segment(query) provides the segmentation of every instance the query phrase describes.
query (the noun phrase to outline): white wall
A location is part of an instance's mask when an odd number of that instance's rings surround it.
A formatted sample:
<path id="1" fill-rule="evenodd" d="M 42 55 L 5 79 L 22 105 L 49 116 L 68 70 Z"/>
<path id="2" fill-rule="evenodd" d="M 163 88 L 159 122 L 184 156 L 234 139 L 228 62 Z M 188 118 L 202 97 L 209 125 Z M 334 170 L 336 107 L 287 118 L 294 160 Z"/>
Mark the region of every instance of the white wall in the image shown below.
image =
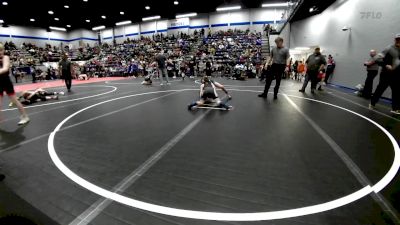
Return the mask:
<path id="1" fill-rule="evenodd" d="M 113 43 L 113 29 L 111 28 L 103 30 L 100 32 L 101 34 L 102 43 Z"/>
<path id="2" fill-rule="evenodd" d="M 0 37 L 0 41 L 3 42 L 8 41 L 12 41 L 18 46 L 22 45 L 22 43 L 31 43 L 41 47 L 44 47 L 46 43 L 58 46 L 63 42 L 66 44 L 68 43 L 68 34 L 65 32 L 60 32 L 56 31 L 48 32 L 44 29 L 24 27 L 18 26 L 12 26 L 5 28 L 0 26 L 0 32 L 1 36 L 10 36 L 8 37 Z M 51 40 L 55 38 L 57 40 Z"/>
<path id="3" fill-rule="evenodd" d="M 144 22 L 140 24 L 141 35 L 147 37 L 152 36 L 157 28 L 156 23 L 155 21 L 151 21 L 149 22 Z"/>
<path id="4" fill-rule="evenodd" d="M 56 46 L 61 46 L 61 44 L 64 46 L 68 45 L 74 48 L 79 47 L 81 43 L 82 45 L 88 43 L 92 46 L 97 43 L 97 33 L 89 30 L 80 29 L 69 32 L 55 31 L 48 32 L 44 29 L 27 27 L 13 26 L 5 28 L 0 26 L 0 36 L 9 36 L 7 37 L 0 37 L 0 42 L 12 41 L 18 46 L 22 45 L 22 43 L 31 43 L 41 47 L 45 47 L 45 44 L 50 44 Z"/>
<path id="5" fill-rule="evenodd" d="M 274 26 L 276 26 L 281 23 L 281 16 L 284 11 L 285 10 L 281 8 L 275 9 L 264 9 L 261 8 L 257 9 L 252 9 L 250 12 L 250 19 L 251 17 L 253 23 L 250 30 L 254 30 L 261 31 L 263 26 L 263 23 L 270 23 Z"/>
<path id="6" fill-rule="evenodd" d="M 229 14 L 229 24 L 231 29 L 237 29 L 246 30 L 250 28 L 252 20 L 250 17 L 250 10 L 242 10 L 240 11 L 234 11 Z"/>
<path id="7" fill-rule="evenodd" d="M 221 30 L 227 31 L 229 28 L 227 25 L 229 24 L 230 18 L 229 13 L 214 13 L 209 15 L 209 23 L 211 26 L 211 31 L 213 32 Z M 224 25 L 222 26 L 219 25 Z"/>
<path id="8" fill-rule="evenodd" d="M 189 33 L 190 19 L 191 18 L 179 18 L 181 19 L 169 20 L 168 21 L 168 25 L 167 30 L 168 28 L 168 35 L 179 35 L 177 34 L 181 32 L 184 33 Z"/>
<path id="9" fill-rule="evenodd" d="M 98 42 L 97 32 L 95 32 L 90 30 L 80 29 L 76 29 L 78 30 L 74 30 L 68 33 L 69 45 L 72 48 L 76 48 L 87 45 L 88 44 L 91 46 L 93 46 L 97 44 Z"/>
<path id="10" fill-rule="evenodd" d="M 189 33 L 192 34 L 195 30 L 199 31 L 203 28 L 197 28 L 195 27 L 204 26 L 208 26 L 204 28 L 206 34 L 207 34 L 209 25 L 209 19 L 208 14 L 202 15 L 198 15 L 200 16 L 190 18 L 190 26 Z"/>
<path id="11" fill-rule="evenodd" d="M 343 86 L 352 87 L 364 82 L 366 75 L 365 69 L 363 63 L 368 57 L 370 49 L 376 49 L 380 51 L 390 44 L 394 44 L 394 33 L 400 33 L 400 16 L 399 18 L 400 6 L 398 0 L 338 0 L 325 11 L 323 13 L 304 20 L 293 23 L 291 29 L 291 48 L 298 47 L 319 45 L 325 50 L 326 54 L 333 54 L 337 64 L 335 73 L 333 77 L 332 82 Z M 365 12 L 372 12 L 381 14 L 381 18 L 363 18 L 361 14 Z M 351 26 L 352 30 L 345 32 L 341 30 L 345 26 Z M 391 97 L 388 91 L 384 96 Z M 379 80 L 376 78 L 375 86 Z"/>
<path id="12" fill-rule="evenodd" d="M 123 27 L 125 28 L 125 35 L 127 38 L 134 39 L 138 39 L 139 37 L 140 28 L 139 24 L 134 24 L 136 25 L 131 25 Z"/>
<path id="13" fill-rule="evenodd" d="M 175 34 L 179 32 L 189 33 L 193 33 L 195 29 L 199 30 L 202 28 L 190 28 L 198 26 L 206 26 L 206 34 L 209 32 L 207 27 L 217 24 L 226 24 L 226 26 L 219 26 L 211 28 L 213 31 L 235 29 L 235 28 L 244 30 L 248 28 L 252 30 L 262 31 L 262 23 L 280 20 L 280 16 L 283 10 L 267 9 L 247 9 L 238 11 L 226 12 L 216 12 L 208 14 L 201 14 L 196 17 L 190 17 L 189 28 L 176 30 L 168 29 L 171 25 L 171 21 L 165 20 L 147 22 L 123 27 L 115 27 L 115 34 L 117 43 L 121 43 L 127 38 L 129 34 L 136 34 L 141 32 L 143 36 L 152 36 L 157 31 L 161 31 Z M 44 29 L 20 27 L 16 26 L 12 26 L 8 28 L 0 28 L 0 41 L 4 42 L 12 39 L 8 35 L 17 35 L 11 40 L 19 45 L 24 42 L 29 43 L 33 43 L 39 46 L 43 46 L 47 43 L 59 46 L 62 41 L 64 45 L 69 45 L 73 48 L 88 44 L 92 46 L 98 43 L 97 38 L 97 32 L 81 29 L 72 31 L 68 33 L 60 32 L 54 32 L 47 33 Z M 101 38 L 107 38 L 104 42 L 112 43 L 112 28 L 101 31 Z M 128 38 L 133 39 L 140 38 L 140 35 L 132 35 Z M 233 23 L 241 23 L 234 26 L 228 26 Z M 257 22 L 261 24 L 252 24 Z"/>
<path id="14" fill-rule="evenodd" d="M 166 34 L 168 27 L 168 20 L 160 20 L 162 21 L 157 21 L 157 25 L 156 29 L 158 33 L 159 32 Z"/>

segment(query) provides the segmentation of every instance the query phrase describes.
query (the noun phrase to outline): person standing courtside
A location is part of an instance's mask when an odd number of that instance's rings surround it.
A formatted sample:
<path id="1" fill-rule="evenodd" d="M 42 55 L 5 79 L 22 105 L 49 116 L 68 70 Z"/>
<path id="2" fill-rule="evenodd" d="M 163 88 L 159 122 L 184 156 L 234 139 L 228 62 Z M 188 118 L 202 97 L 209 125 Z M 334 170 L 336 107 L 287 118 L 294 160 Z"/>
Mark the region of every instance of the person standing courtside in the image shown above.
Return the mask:
<path id="1" fill-rule="evenodd" d="M 395 37 L 395 44 L 389 46 L 381 53 L 379 55 L 380 58 L 383 58 L 382 69 L 380 76 L 380 80 L 378 86 L 373 95 L 371 101 L 370 106 L 369 104 L 370 109 L 374 109 L 376 104 L 379 100 L 386 89 L 390 86 L 392 91 L 392 109 L 391 113 L 398 115 L 400 115 L 400 32 Z"/>
<path id="2" fill-rule="evenodd" d="M 155 61 L 157 62 L 159 74 L 160 82 L 161 82 L 160 85 L 164 85 L 163 76 L 165 76 L 167 84 L 169 85 L 170 84 L 169 81 L 166 66 L 166 61 L 167 59 L 165 55 L 163 50 L 162 50 L 159 52 L 161 53 L 156 56 Z"/>
<path id="3" fill-rule="evenodd" d="M 330 56 L 329 54 L 328 59 L 326 71 L 325 83 L 327 84 L 329 83 L 329 79 L 334 72 L 336 65 L 336 63 L 333 58 L 331 54 Z"/>
<path id="4" fill-rule="evenodd" d="M 62 59 L 59 63 L 59 74 L 61 75 L 61 79 L 63 79 L 67 88 L 68 92 L 71 92 L 72 80 L 72 73 L 73 69 L 72 64 L 68 59 L 68 55 L 69 54 L 65 53 L 62 55 Z"/>
<path id="5" fill-rule="evenodd" d="M 367 70 L 367 79 L 366 77 L 364 88 L 362 92 L 362 96 L 367 99 L 370 99 L 372 94 L 373 84 L 373 82 L 375 78 L 378 74 L 379 68 L 378 62 L 378 58 L 376 50 L 371 50 L 370 53 L 370 58 L 366 63 L 365 61 L 364 66 L 366 66 Z"/>
<path id="6" fill-rule="evenodd" d="M 275 42 L 277 46 L 272 49 L 270 59 L 268 63 L 269 66 L 272 62 L 271 68 L 271 72 L 266 78 L 266 82 L 264 91 L 262 94 L 258 95 L 259 97 L 266 98 L 273 79 L 274 79 L 275 76 L 276 82 L 274 90 L 274 99 L 277 99 L 277 94 L 278 94 L 281 81 L 283 73 L 284 73 L 286 66 L 290 57 L 289 50 L 288 48 L 284 47 L 283 42 L 285 41 L 280 37 L 279 37 L 275 39 Z"/>
<path id="7" fill-rule="evenodd" d="M 314 93 L 318 82 L 318 75 L 320 71 L 324 70 L 326 63 L 325 57 L 323 56 L 322 55 L 320 51 L 320 47 L 316 47 L 314 53 L 308 57 L 306 61 L 306 65 L 307 71 L 305 79 L 303 85 L 302 89 L 299 90 L 299 92 L 303 92 L 304 93 L 309 81 L 311 81 L 311 93 Z"/>
<path id="8" fill-rule="evenodd" d="M 9 76 L 10 72 L 10 60 L 9 56 L 5 55 L 5 50 L 4 46 L 0 42 L 0 113 L 1 111 L 3 96 L 4 92 L 7 94 L 10 100 L 18 109 L 21 115 L 20 121 L 19 121 L 18 125 L 22 125 L 27 124 L 30 120 L 24 108 L 21 103 L 17 100 L 15 90 L 14 92 L 14 87 L 11 80 Z M 1 120 L 1 114 L 0 116 L 0 122 Z"/>

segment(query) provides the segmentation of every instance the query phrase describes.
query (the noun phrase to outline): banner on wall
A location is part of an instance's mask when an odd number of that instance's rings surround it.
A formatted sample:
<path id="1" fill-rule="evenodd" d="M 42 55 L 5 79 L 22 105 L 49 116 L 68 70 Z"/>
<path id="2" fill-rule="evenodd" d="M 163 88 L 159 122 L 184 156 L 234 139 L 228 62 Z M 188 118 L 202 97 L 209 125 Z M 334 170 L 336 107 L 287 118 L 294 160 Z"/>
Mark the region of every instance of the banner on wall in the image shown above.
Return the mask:
<path id="1" fill-rule="evenodd" d="M 189 18 L 181 18 L 179 19 L 169 20 L 168 28 L 172 28 L 187 27 L 190 25 L 190 21 Z"/>

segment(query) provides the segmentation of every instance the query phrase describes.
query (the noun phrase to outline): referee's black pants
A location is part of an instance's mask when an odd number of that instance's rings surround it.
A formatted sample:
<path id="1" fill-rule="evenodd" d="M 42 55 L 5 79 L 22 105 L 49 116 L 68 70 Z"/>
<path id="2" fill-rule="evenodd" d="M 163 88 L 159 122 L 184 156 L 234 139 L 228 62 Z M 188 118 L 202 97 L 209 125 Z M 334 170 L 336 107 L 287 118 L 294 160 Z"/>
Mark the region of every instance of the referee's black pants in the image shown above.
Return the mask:
<path id="1" fill-rule="evenodd" d="M 276 82 L 274 90 L 274 96 L 277 96 L 279 89 L 283 73 L 284 73 L 286 66 L 285 64 L 272 64 L 270 71 L 271 72 L 267 74 L 265 78 L 266 80 L 265 88 L 263 94 L 263 95 L 267 96 L 269 90 L 272 82 L 275 77 L 276 81 Z"/>
<path id="2" fill-rule="evenodd" d="M 380 76 L 380 80 L 378 86 L 373 95 L 371 101 L 371 105 L 375 106 L 375 105 L 379 100 L 387 88 L 390 86 L 392 93 L 392 109 L 395 110 L 400 110 L 400 67 L 394 71 L 387 71 L 385 70 L 381 72 Z"/>

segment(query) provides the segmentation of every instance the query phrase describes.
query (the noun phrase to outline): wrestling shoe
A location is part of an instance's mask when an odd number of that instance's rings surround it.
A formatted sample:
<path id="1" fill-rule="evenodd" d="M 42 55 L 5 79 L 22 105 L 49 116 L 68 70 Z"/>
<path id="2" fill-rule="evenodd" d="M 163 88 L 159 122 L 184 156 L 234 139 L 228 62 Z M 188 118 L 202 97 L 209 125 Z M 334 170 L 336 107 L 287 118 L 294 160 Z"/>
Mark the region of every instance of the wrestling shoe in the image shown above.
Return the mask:
<path id="1" fill-rule="evenodd" d="M 274 100 L 277 100 L 278 99 L 277 95 L 274 95 Z"/>
<path id="2" fill-rule="evenodd" d="M 233 110 L 235 108 L 233 106 L 229 106 L 225 109 L 228 111 Z"/>
<path id="3" fill-rule="evenodd" d="M 12 102 L 10 102 L 8 106 L 11 108 L 14 107 L 14 103 Z"/>
<path id="4" fill-rule="evenodd" d="M 24 125 L 30 122 L 30 120 L 28 116 L 21 116 L 20 120 L 18 124 L 19 125 Z"/>
<path id="5" fill-rule="evenodd" d="M 375 110 L 376 109 L 375 105 L 369 104 L 369 109 L 371 110 Z"/>
<path id="6" fill-rule="evenodd" d="M 305 93 L 305 90 L 301 89 L 300 88 L 299 92 L 304 93 Z"/>

